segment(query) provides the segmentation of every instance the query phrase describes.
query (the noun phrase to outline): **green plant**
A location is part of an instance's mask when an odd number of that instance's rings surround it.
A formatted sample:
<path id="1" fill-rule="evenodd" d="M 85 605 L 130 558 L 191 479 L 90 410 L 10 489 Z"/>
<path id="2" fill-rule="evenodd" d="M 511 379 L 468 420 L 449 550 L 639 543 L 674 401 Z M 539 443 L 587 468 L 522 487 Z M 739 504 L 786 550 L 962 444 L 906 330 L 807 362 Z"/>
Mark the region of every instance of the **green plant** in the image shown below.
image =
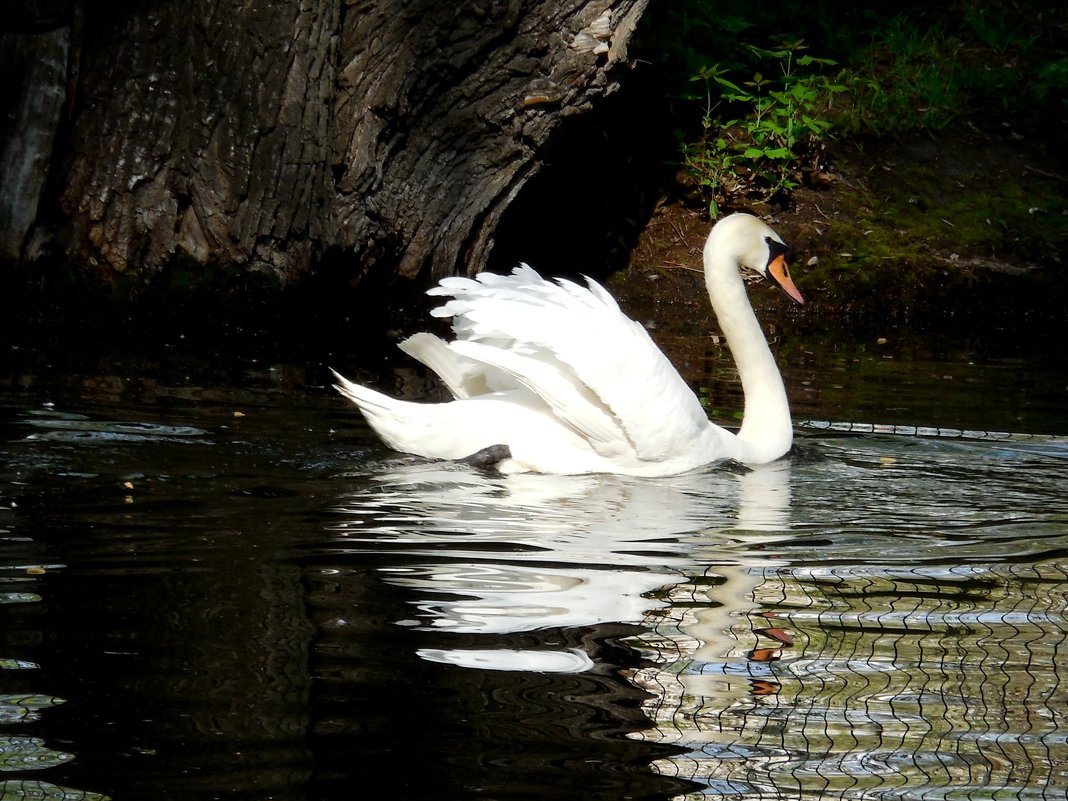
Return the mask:
<path id="1" fill-rule="evenodd" d="M 702 68 L 691 77 L 691 81 L 704 83 L 705 106 L 700 136 L 696 142 L 683 146 L 683 158 L 687 169 L 710 194 L 709 209 L 712 216 L 718 216 L 719 204 L 740 195 L 757 196 L 765 199 L 795 188 L 800 177 L 800 156 L 805 148 L 829 134 L 833 123 L 826 117 L 833 96 L 847 88 L 835 79 L 815 70 L 834 65 L 834 61 L 800 53 L 806 48 L 799 39 L 770 49 L 749 45 L 744 46 L 758 63 L 773 63 L 779 75 L 773 78 L 757 71 L 749 81 L 728 80 L 729 71 L 717 64 Z M 724 119 L 716 114 L 721 105 L 735 113 Z"/>

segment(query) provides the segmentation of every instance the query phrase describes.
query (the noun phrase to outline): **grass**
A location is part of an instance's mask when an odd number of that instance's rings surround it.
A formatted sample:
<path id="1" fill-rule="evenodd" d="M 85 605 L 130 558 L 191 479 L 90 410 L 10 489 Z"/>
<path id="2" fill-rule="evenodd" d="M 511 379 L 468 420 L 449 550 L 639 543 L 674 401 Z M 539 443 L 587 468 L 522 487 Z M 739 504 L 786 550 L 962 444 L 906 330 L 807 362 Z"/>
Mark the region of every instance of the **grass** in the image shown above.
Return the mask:
<path id="1" fill-rule="evenodd" d="M 1061 178 L 1028 171 L 1025 156 L 960 136 L 951 148 L 930 145 L 922 136 L 896 148 L 880 147 L 878 153 L 852 148 L 847 171 L 860 179 L 833 196 L 834 212 L 821 222 L 818 242 L 807 243 L 820 251 L 819 263 L 804 268 L 803 290 L 828 311 L 873 315 L 873 322 L 910 322 L 960 319 L 964 315 L 992 320 L 1023 315 L 1053 320 L 1064 298 L 1058 259 L 1064 241 L 1068 241 L 1068 198 Z"/>

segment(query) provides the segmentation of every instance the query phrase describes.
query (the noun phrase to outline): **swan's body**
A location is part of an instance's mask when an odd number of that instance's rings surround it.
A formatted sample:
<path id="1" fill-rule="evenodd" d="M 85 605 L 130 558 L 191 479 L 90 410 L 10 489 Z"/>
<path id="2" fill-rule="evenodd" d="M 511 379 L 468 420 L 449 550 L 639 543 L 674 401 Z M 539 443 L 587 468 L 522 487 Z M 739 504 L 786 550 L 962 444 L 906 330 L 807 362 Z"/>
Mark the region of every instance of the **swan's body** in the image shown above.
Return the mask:
<path id="1" fill-rule="evenodd" d="M 705 278 L 712 304 L 739 370 L 746 400 L 742 426 L 736 435 L 710 422 L 696 396 L 641 326 L 622 314 L 613 298 L 597 283 L 588 279 L 588 289 L 566 280 L 546 281 L 524 264 L 507 276 L 483 273 L 474 279 L 446 278 L 428 294 L 452 297 L 432 315 L 452 318 L 456 339 L 450 343 L 423 332 L 403 341 L 401 348 L 439 375 L 456 400 L 427 405 L 398 400 L 338 377 L 337 389 L 355 403 L 384 442 L 398 450 L 430 458 L 459 459 L 490 452 L 502 470 L 573 474 L 602 472 L 646 476 L 674 475 L 724 458 L 757 465 L 783 456 L 792 445 L 792 426 L 784 384 L 749 302 L 738 267 L 747 267 L 768 277 L 796 301 L 803 302 L 786 269 L 787 248 L 773 230 L 753 216 L 738 214 L 722 219 L 711 231 L 704 250 Z"/>

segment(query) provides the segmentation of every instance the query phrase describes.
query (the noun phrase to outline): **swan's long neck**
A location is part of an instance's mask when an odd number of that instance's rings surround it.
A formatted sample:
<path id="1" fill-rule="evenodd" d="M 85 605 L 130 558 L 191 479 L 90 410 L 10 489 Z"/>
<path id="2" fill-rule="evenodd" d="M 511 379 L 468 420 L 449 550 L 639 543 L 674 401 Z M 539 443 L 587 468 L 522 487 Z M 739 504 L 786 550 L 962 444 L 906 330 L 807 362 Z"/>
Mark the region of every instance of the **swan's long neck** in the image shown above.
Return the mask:
<path id="1" fill-rule="evenodd" d="M 739 372 L 744 395 L 744 413 L 742 425 L 737 437 L 739 452 L 734 458 L 744 462 L 762 462 L 777 458 L 789 450 L 792 443 L 792 425 L 786 391 L 779 371 L 747 296 L 744 283 L 739 273 L 737 259 L 712 235 L 706 244 L 704 256 L 706 286 L 716 315 Z"/>

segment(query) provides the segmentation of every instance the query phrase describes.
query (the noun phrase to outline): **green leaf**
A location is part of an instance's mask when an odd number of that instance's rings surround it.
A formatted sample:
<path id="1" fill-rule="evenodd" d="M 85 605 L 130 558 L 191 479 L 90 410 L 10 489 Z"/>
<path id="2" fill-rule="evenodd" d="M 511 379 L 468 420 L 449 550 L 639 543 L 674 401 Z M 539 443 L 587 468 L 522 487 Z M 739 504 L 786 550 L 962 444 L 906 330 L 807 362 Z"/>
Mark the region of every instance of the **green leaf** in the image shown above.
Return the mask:
<path id="1" fill-rule="evenodd" d="M 777 60 L 785 58 L 788 54 L 788 50 L 769 50 L 750 44 L 744 45 L 752 53 L 758 57 L 764 59 L 775 59 Z"/>
<path id="2" fill-rule="evenodd" d="M 722 77 L 717 75 L 715 78 L 716 82 L 737 93 L 744 94 L 744 90 L 742 88 Z"/>
<path id="3" fill-rule="evenodd" d="M 818 58 L 807 54 L 802 56 L 798 57 L 797 62 L 799 66 L 808 66 L 812 64 L 817 64 L 829 66 L 833 66 L 837 65 L 837 62 L 831 59 L 825 58 Z"/>

